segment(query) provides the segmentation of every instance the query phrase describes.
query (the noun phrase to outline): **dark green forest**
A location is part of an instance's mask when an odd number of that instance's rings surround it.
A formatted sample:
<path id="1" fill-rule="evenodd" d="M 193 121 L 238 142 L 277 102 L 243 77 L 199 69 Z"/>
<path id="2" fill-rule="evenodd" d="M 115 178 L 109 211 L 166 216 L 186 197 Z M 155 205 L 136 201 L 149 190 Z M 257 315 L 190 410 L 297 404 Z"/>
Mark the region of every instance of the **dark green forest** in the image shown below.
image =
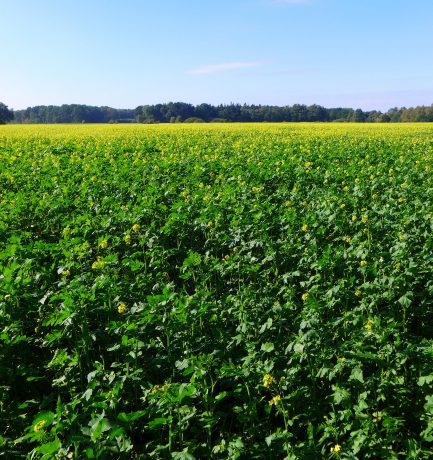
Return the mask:
<path id="1" fill-rule="evenodd" d="M 216 106 L 204 103 L 196 106 L 182 102 L 170 102 L 161 104 L 149 105 L 141 105 L 133 109 L 117 109 L 105 106 L 99 107 L 75 104 L 56 106 L 40 106 L 30 107 L 24 110 L 13 111 L 14 123 L 169 123 L 192 122 L 429 122 L 433 121 L 433 106 L 420 106 L 413 108 L 392 108 L 385 113 L 378 111 L 364 111 L 360 109 L 344 108 L 326 108 L 316 104 L 312 105 L 295 104 L 291 106 L 282 106 L 235 104 L 220 105 Z"/>

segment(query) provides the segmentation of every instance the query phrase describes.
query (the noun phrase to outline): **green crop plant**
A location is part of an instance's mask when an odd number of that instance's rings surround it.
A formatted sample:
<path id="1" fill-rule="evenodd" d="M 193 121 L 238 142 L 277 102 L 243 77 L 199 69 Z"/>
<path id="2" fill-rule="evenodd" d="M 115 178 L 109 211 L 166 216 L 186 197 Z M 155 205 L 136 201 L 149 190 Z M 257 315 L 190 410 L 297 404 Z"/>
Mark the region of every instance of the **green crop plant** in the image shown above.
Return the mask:
<path id="1" fill-rule="evenodd" d="M 431 458 L 433 446 L 433 128 L 428 124 L 383 125 L 319 124 L 192 125 L 111 126 L 5 126 L 0 128 L 0 447 L 2 458 L 63 459 L 121 458 L 178 459 L 370 459 Z"/>

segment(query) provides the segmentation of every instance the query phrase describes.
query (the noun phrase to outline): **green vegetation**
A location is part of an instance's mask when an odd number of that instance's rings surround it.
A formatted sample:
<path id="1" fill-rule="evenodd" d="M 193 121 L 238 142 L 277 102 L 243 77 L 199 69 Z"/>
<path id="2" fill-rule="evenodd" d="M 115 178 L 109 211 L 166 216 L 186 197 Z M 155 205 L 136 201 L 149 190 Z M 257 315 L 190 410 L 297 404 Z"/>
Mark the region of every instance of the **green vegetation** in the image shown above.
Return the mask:
<path id="1" fill-rule="evenodd" d="M 6 105 L 0 102 L 0 124 L 4 124 L 12 120 L 13 120 L 14 116 L 13 112 L 11 110 L 10 111 Z"/>
<path id="2" fill-rule="evenodd" d="M 432 128 L 428 125 L 236 125 L 174 125 L 154 126 L 3 126 L 0 131 L 0 374 L 0 449 L 4 458 L 197 459 L 368 459 L 431 458 L 433 443 L 433 155 Z"/>
<path id="3" fill-rule="evenodd" d="M 176 123 L 202 120 L 206 122 L 222 121 L 235 122 L 329 122 L 334 121 L 343 122 L 433 122 L 433 106 L 421 106 L 414 108 L 393 108 L 384 113 L 376 110 L 364 111 L 360 109 L 344 108 L 325 108 L 316 104 L 309 106 L 298 104 L 290 106 L 248 105 L 232 104 L 215 106 L 208 104 L 193 105 L 181 102 L 170 102 L 165 104 L 145 105 L 139 106 L 135 109 L 116 109 L 109 107 L 96 107 L 76 104 L 57 106 L 36 106 L 14 112 L 16 123 L 128 123 L 134 122 L 145 123 Z"/>

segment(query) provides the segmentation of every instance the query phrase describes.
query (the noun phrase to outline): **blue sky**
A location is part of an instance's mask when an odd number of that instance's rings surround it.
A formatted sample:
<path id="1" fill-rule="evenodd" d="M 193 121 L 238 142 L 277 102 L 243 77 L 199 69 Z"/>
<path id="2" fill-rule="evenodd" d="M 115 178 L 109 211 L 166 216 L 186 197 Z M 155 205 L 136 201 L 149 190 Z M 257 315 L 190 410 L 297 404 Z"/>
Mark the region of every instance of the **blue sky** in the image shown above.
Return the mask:
<path id="1" fill-rule="evenodd" d="M 130 108 L 143 104 L 174 101 L 217 104 L 230 102 L 285 105 L 299 103 L 383 110 L 396 106 L 429 105 L 433 103 L 433 0 L 102 0 L 0 0 L 0 100 L 15 110 L 35 105 L 74 103 Z"/>

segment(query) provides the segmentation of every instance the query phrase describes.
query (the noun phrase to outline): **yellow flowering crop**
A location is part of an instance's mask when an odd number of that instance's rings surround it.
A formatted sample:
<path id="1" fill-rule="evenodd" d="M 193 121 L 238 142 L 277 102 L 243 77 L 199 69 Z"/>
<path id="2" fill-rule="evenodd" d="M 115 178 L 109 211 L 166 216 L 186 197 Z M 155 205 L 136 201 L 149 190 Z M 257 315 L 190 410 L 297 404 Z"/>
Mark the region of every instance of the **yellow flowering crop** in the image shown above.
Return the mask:
<path id="1" fill-rule="evenodd" d="M 92 269 L 99 269 L 103 268 L 106 264 L 107 263 L 99 258 L 92 264 Z"/>
<path id="2" fill-rule="evenodd" d="M 341 451 L 341 446 L 339 444 L 335 444 L 335 446 L 331 447 L 330 452 L 333 453 L 337 453 Z"/>
<path id="3" fill-rule="evenodd" d="M 46 420 L 42 420 L 38 422 L 34 427 L 34 432 L 40 432 L 46 424 L 47 423 Z"/>
<path id="4" fill-rule="evenodd" d="M 117 308 L 118 313 L 122 314 L 127 312 L 128 308 L 127 307 L 124 303 L 121 303 Z"/>
<path id="5" fill-rule="evenodd" d="M 265 388 L 269 388 L 272 385 L 276 383 L 276 381 L 274 377 L 270 374 L 265 374 L 263 378 L 263 385 Z"/>
<path id="6" fill-rule="evenodd" d="M 280 395 L 276 395 L 276 396 L 272 398 L 269 402 L 269 404 L 270 406 L 279 404 L 281 401 L 281 397 Z"/>
<path id="7" fill-rule="evenodd" d="M 366 332 L 371 333 L 373 329 L 374 325 L 374 321 L 371 319 L 369 319 L 365 325 L 364 324 L 364 328 L 368 331 Z"/>
<path id="8" fill-rule="evenodd" d="M 157 385 L 153 386 L 151 390 L 151 394 L 154 395 L 158 393 L 164 393 L 170 388 L 171 384 L 167 382 L 162 385 Z"/>

